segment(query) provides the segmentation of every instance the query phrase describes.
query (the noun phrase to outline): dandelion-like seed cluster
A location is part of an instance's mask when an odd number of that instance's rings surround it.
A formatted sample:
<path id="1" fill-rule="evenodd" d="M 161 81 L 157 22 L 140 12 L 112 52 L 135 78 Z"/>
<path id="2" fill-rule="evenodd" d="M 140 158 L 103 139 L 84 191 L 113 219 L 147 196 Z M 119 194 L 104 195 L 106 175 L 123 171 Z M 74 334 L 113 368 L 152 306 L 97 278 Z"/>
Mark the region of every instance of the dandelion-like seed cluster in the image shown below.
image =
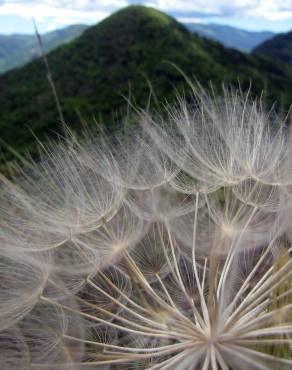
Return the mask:
<path id="1" fill-rule="evenodd" d="M 136 112 L 139 125 L 132 126 L 129 133 L 111 136 L 87 134 L 85 139 L 76 140 L 73 136 L 61 144 L 43 147 L 42 159 L 32 164 L 12 181 L 0 176 L 0 366 L 3 370 L 65 369 L 232 370 L 287 370 L 292 368 L 292 221 L 292 143 L 289 127 L 272 111 L 266 112 L 261 103 L 237 91 L 225 89 L 221 97 L 216 98 L 202 90 L 194 90 L 193 99 L 178 98 L 178 104 L 167 106 L 161 115 L 147 111 Z"/>

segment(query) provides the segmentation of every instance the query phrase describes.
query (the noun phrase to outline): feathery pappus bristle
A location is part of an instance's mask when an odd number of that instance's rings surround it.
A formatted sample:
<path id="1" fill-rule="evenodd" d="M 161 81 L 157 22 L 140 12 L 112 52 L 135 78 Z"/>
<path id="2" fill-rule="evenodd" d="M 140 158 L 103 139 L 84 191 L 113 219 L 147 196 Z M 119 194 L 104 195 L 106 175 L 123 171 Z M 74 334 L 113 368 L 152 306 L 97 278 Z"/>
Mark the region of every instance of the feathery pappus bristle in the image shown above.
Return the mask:
<path id="1" fill-rule="evenodd" d="M 68 369 L 229 370 L 287 370 L 292 368 L 292 239 L 291 234 L 292 196 L 292 177 L 291 134 L 285 123 L 274 112 L 265 110 L 262 103 L 240 92 L 225 88 L 219 98 L 201 89 L 193 87 L 193 99 L 178 98 L 176 104 L 166 106 L 164 112 L 137 111 L 135 117 L 139 124 L 125 133 L 109 137 L 88 133 L 78 140 L 72 137 L 61 144 L 44 146 L 41 159 L 13 179 L 0 178 L 0 368 L 5 370 Z"/>

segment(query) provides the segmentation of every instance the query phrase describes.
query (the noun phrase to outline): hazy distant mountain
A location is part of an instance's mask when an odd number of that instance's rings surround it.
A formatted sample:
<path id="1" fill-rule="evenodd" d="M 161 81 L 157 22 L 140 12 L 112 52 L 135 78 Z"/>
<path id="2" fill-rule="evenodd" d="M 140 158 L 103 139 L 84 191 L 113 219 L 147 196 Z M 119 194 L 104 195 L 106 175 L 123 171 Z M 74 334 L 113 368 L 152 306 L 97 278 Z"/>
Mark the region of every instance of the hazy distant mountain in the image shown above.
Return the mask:
<path id="1" fill-rule="evenodd" d="M 14 68 L 19 67 L 29 62 L 39 56 L 39 47 L 38 47 L 35 35 L 25 34 L 14 34 L 10 35 L 0 35 L 0 74 Z M 47 33 L 42 36 L 43 41 L 46 52 L 50 51 L 62 44 L 68 42 L 81 35 L 88 26 L 82 25 L 74 25 L 68 27 Z"/>
<path id="2" fill-rule="evenodd" d="M 275 33 L 267 31 L 259 32 L 255 32 L 243 30 L 238 28 L 229 26 L 215 24 L 211 23 L 209 24 L 189 23 L 184 24 L 193 32 L 197 33 L 201 36 L 221 42 L 224 46 L 238 49 L 242 51 L 249 52 L 255 47 L 261 43 L 273 37 Z"/>
<path id="3" fill-rule="evenodd" d="M 187 95 L 190 91 L 182 74 L 168 62 L 174 63 L 191 78 L 195 78 L 204 86 L 208 86 L 211 80 L 215 90 L 221 86 L 223 82 L 237 86 L 239 82 L 243 90 L 249 89 L 252 80 L 252 94 L 259 95 L 264 91 L 268 103 L 277 101 L 281 108 L 290 106 L 292 93 L 292 68 L 287 64 L 244 53 L 234 49 L 226 48 L 217 42 L 200 37 L 192 33 L 177 21 L 163 13 L 151 8 L 140 6 L 130 6 L 115 13 L 95 26 L 88 28 L 81 36 L 49 53 L 48 59 L 59 96 L 66 123 L 74 130 L 81 129 L 80 117 L 90 124 L 94 115 L 100 121 L 106 122 L 107 126 L 121 124 L 119 120 L 113 120 L 113 113 L 120 112 L 128 106 L 124 96 L 129 96 L 129 88 L 134 102 L 145 108 L 149 98 L 149 80 L 158 100 L 172 102 L 179 90 Z M 36 153 L 35 140 L 31 131 L 42 141 L 55 132 L 60 132 L 61 127 L 53 97 L 46 78 L 46 71 L 42 59 L 37 59 L 23 67 L 10 71 L 0 76 L 0 159 L 9 160 L 13 159 L 11 148 L 21 154 L 28 150 L 32 153 Z"/>
<path id="4" fill-rule="evenodd" d="M 292 31 L 280 34 L 265 42 L 256 47 L 253 51 L 254 54 L 270 57 L 292 65 Z"/>

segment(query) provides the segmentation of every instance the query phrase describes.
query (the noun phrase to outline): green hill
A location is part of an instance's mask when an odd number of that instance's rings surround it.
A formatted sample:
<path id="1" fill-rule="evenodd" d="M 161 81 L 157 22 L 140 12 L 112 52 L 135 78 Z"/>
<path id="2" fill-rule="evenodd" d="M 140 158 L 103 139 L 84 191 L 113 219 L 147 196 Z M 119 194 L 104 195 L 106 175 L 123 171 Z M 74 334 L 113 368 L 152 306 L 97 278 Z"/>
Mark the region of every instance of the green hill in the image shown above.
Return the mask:
<path id="1" fill-rule="evenodd" d="M 60 98 L 67 124 L 76 128 L 81 126 L 77 111 L 90 123 L 94 116 L 108 124 L 112 123 L 111 112 L 123 109 L 127 103 L 122 95 L 128 95 L 129 87 L 138 105 L 145 106 L 149 93 L 149 88 L 145 75 L 151 82 L 158 98 L 162 101 L 173 99 L 176 88 L 180 91 L 187 86 L 182 76 L 168 61 L 174 63 L 189 76 L 197 78 L 205 87 L 211 80 L 215 87 L 224 82 L 238 85 L 239 81 L 243 89 L 248 88 L 252 80 L 254 94 L 259 94 L 266 88 L 269 93 L 267 97 L 271 101 L 277 100 L 282 107 L 290 106 L 292 93 L 292 68 L 284 64 L 271 62 L 265 58 L 252 57 L 235 50 L 225 48 L 216 42 L 206 40 L 194 35 L 178 22 L 164 14 L 151 8 L 132 6 L 117 12 L 97 25 L 86 30 L 78 39 L 51 52 L 48 57 L 52 72 Z M 35 141 L 30 129 L 42 140 L 56 131 L 60 131 L 60 124 L 51 92 L 46 79 L 46 72 L 42 60 L 36 60 L 20 69 L 14 70 L 0 76 L 0 125 L 1 138 L 3 143 L 1 150 L 5 161 L 14 158 L 7 149 L 7 145 L 22 153 L 26 150 L 35 151 Z"/>
<path id="2" fill-rule="evenodd" d="M 253 53 L 256 55 L 260 55 L 269 57 L 292 65 L 292 30 L 291 32 L 280 34 L 264 42 L 255 48 L 254 47 Z"/>
<path id="3" fill-rule="evenodd" d="M 0 73 L 3 73 L 7 71 L 21 66 L 31 61 L 39 56 L 39 49 L 35 35 L 26 34 L 12 34 L 10 35 L 0 35 Z M 45 46 L 45 51 L 48 52 L 63 44 L 71 41 L 77 37 L 79 37 L 88 26 L 83 25 L 73 25 L 54 31 L 42 35 L 42 39 Z"/>

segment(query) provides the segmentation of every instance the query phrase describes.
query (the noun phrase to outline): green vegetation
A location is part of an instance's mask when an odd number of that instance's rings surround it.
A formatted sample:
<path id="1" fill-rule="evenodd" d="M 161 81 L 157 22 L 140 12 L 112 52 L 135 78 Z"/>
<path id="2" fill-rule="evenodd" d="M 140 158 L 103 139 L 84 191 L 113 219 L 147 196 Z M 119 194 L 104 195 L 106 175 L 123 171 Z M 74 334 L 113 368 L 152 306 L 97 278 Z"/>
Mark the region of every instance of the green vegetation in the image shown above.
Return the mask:
<path id="1" fill-rule="evenodd" d="M 260 55 L 272 58 L 292 65 L 292 31 L 290 32 L 281 34 L 276 36 L 271 39 L 264 42 L 254 49 L 253 52 L 256 55 Z"/>
<path id="2" fill-rule="evenodd" d="M 251 81 L 253 93 L 259 95 L 264 91 L 269 102 L 277 101 L 279 109 L 287 109 L 291 102 L 292 90 L 292 67 L 260 57 L 247 55 L 235 50 L 225 48 L 216 42 L 203 39 L 192 34 L 182 25 L 173 19 L 158 11 L 140 6 L 132 6 L 119 11 L 95 26 L 88 29 L 78 39 L 51 52 L 48 58 L 64 112 L 66 123 L 75 130 L 80 126 L 80 114 L 88 123 L 93 122 L 93 117 L 109 125 L 113 125 L 112 112 L 120 112 L 126 105 L 125 96 L 129 96 L 129 89 L 135 102 L 141 106 L 146 105 L 149 94 L 149 79 L 157 96 L 160 101 L 171 101 L 177 91 L 181 92 L 187 88 L 183 75 L 168 62 L 174 63 L 190 77 L 194 77 L 206 87 L 211 80 L 215 88 L 221 86 L 222 82 L 238 85 L 239 82 L 244 90 L 249 88 Z M 41 141 L 62 129 L 52 95 L 46 79 L 46 71 L 42 60 L 38 59 L 20 69 L 11 71 L 0 77 L 0 125 L 2 158 L 6 161 L 15 158 L 8 147 L 22 154 L 26 151 L 35 152 L 35 142 L 31 130 Z"/>

